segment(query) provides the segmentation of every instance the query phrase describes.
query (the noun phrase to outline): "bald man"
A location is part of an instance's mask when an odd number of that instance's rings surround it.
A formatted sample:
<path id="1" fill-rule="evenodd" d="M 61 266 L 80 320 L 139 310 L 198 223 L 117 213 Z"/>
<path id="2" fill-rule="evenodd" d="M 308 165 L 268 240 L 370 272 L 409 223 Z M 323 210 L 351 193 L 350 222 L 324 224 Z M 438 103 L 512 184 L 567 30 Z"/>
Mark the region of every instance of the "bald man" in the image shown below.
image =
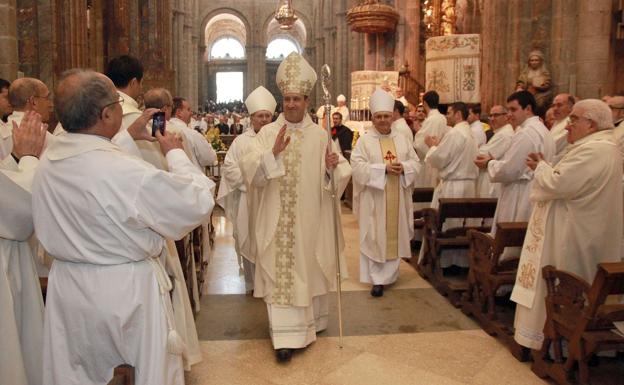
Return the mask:
<path id="1" fill-rule="evenodd" d="M 148 109 L 120 135 L 145 140 L 157 140 L 168 163 L 169 173 L 122 151 L 111 139 L 120 131 L 123 114 L 121 104 L 123 99 L 108 78 L 92 71 L 72 70 L 62 76 L 56 94 L 56 113 L 67 132 L 56 137 L 42 157 L 33 183 L 32 204 L 35 230 L 44 246 L 56 257 L 50 274 L 44 323 L 43 376 L 47 384 L 103 384 L 110 380 L 113 368 L 124 362 L 136 367 L 136 385 L 183 385 L 182 356 L 187 353 L 176 327 L 170 293 L 172 285 L 163 265 L 167 239 L 178 239 L 209 218 L 214 203 L 212 192 L 214 184 L 193 165 L 183 151 L 181 141 L 169 132 L 151 139 L 144 127 L 156 109 Z"/>
<path id="2" fill-rule="evenodd" d="M 38 113 L 43 123 L 47 123 L 49 121 L 52 104 L 50 100 L 50 92 L 45 84 L 40 80 L 33 78 L 21 78 L 12 82 L 8 90 L 8 101 L 12 107 L 13 111 L 7 118 L 7 124 L 2 131 L 2 142 L 0 150 L 0 160 L 6 158 L 11 152 L 13 146 L 13 142 L 11 138 L 11 132 L 13 127 L 12 122 L 15 122 L 18 126 L 21 122 L 26 112 L 33 111 Z M 15 163 L 9 166 L 15 167 Z"/>

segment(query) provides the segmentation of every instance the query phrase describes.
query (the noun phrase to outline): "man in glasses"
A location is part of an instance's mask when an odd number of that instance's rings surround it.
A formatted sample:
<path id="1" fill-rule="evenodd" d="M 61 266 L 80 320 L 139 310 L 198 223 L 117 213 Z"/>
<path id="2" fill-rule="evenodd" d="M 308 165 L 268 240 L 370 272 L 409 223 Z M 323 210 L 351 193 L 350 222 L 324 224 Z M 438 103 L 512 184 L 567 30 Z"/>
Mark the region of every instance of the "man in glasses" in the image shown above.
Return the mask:
<path id="1" fill-rule="evenodd" d="M 12 114 L 8 118 L 8 124 L 14 121 L 19 125 L 26 112 L 31 111 L 37 112 L 40 116 L 43 123 L 47 123 L 50 118 L 50 114 L 53 106 L 51 102 L 51 94 L 46 85 L 38 79 L 32 78 L 21 78 L 12 82 L 9 88 L 8 98 L 13 110 Z"/>
<path id="2" fill-rule="evenodd" d="M 529 153 L 525 164 L 534 172 L 530 198 L 534 205 L 519 263 L 518 273 L 511 299 L 517 303 L 515 318 L 515 339 L 520 345 L 537 350 L 542 348 L 546 308 L 544 304 L 546 285 L 541 276 L 542 267 L 548 265 L 577 275 L 589 283 L 593 280 L 599 263 L 621 261 L 620 247 L 623 227 L 622 218 L 622 160 L 612 135 L 613 124 L 609 109 L 605 103 L 596 99 L 586 99 L 575 104 L 569 116 L 569 123 L 566 128 L 568 147 L 561 160 L 554 167 L 546 161 L 540 152 Z M 534 279 L 527 279 L 523 272 L 535 271 Z"/>
<path id="3" fill-rule="evenodd" d="M 555 142 L 556 148 L 556 154 L 553 162 L 556 163 L 563 155 L 568 144 L 567 139 L 567 132 L 566 128 L 569 123 L 568 117 L 571 112 L 575 102 L 574 96 L 566 93 L 561 93 L 554 98 L 552 106 L 555 122 L 550 132 Z"/>
<path id="4" fill-rule="evenodd" d="M 11 170 L 16 170 L 18 167 L 18 159 L 14 153 L 13 148 L 13 144 L 11 132 L 13 128 L 13 122 L 19 125 L 22 121 L 27 113 L 32 112 L 37 113 L 42 123 L 40 130 L 47 131 L 47 123 L 50 119 L 52 107 L 51 94 L 48 88 L 41 80 L 27 77 L 18 79 L 12 82 L 8 94 L 9 101 L 13 108 L 13 112 L 8 116 L 8 124 L 9 134 L 2 142 L 2 149 L 0 149 L 0 154 L 4 166 Z M 33 237 L 31 241 L 36 269 L 39 276 L 44 277 L 48 275 L 51 259 L 47 258 L 44 250 Z M 45 136 L 44 149 L 49 145 L 53 137 L 51 134 L 46 132 Z"/>
<path id="5" fill-rule="evenodd" d="M 510 147 L 514 131 L 509 121 L 507 109 L 501 105 L 495 105 L 490 110 L 489 118 L 490 124 L 494 133 L 491 139 L 485 144 L 480 147 L 478 154 L 484 156 L 490 156 L 496 159 L 500 159 Z M 500 183 L 491 183 L 486 168 L 482 162 L 475 162 L 480 169 L 479 176 L 477 180 L 477 197 L 488 198 L 493 197 L 498 198 L 500 195 Z"/>
<path id="6" fill-rule="evenodd" d="M 123 113 L 114 84 L 101 74 L 86 70 L 72 70 L 62 76 L 55 95 L 57 116 L 67 132 L 57 136 L 43 155 L 33 183 L 32 201 L 34 225 L 41 242 L 55 257 L 49 280 L 44 327 L 43 376 L 50 384 L 69 384 L 108 383 L 114 367 L 124 362 L 136 367 L 136 384 L 166 385 L 183 384 L 182 356 L 187 353 L 174 314 L 171 302 L 176 300 L 175 291 L 171 297 L 172 284 L 163 264 L 167 252 L 166 239 L 178 239 L 208 219 L 214 205 L 213 194 L 214 183 L 199 171 L 183 152 L 180 139 L 171 134 L 157 132 L 154 139 L 144 128 L 155 109 L 147 109 L 134 124 L 117 135 L 117 142 L 132 146 L 136 139 L 157 141 L 168 163 L 169 172 L 158 169 L 126 152 L 111 139 L 120 131 Z"/>

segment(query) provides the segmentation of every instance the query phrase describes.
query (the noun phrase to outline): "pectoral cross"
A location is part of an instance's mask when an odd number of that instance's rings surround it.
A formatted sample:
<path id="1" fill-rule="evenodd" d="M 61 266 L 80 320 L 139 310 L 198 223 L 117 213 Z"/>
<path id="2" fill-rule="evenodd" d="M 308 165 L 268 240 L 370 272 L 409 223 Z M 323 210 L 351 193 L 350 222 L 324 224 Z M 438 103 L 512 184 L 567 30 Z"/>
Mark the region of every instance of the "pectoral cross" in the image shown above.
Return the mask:
<path id="1" fill-rule="evenodd" d="M 396 157 L 391 151 L 387 151 L 386 156 L 385 154 L 384 160 L 388 161 L 389 163 L 393 163 L 393 162 L 396 158 Z"/>

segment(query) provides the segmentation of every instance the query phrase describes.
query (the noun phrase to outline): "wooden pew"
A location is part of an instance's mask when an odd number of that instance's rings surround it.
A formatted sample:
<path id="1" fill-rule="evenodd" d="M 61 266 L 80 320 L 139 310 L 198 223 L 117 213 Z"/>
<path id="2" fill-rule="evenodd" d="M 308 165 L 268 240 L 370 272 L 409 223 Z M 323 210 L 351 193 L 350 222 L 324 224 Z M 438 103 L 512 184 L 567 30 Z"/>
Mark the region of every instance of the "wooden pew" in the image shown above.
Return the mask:
<path id="1" fill-rule="evenodd" d="M 441 294 L 445 295 L 454 306 L 459 307 L 461 303 L 461 295 L 468 288 L 467 275 L 455 277 L 445 276 L 439 262 L 443 250 L 469 249 L 469 241 L 466 234 L 468 230 L 473 229 L 480 231 L 489 231 L 489 227 L 484 225 L 486 220 L 492 218 L 496 209 L 497 198 L 440 198 L 438 209 L 427 208 L 423 210 L 425 222 L 424 229 L 423 259 L 417 263 L 417 271 L 433 285 Z M 449 219 L 462 219 L 462 225 L 458 227 L 445 228 L 445 222 Z M 475 225 L 470 222 L 479 222 Z"/>
<path id="2" fill-rule="evenodd" d="M 202 294 L 202 289 L 204 281 L 205 273 L 208 263 L 203 260 L 204 248 L 204 236 L 208 236 L 208 234 L 205 234 L 202 226 L 199 226 L 192 231 L 191 236 L 192 236 L 191 241 L 193 249 L 193 253 L 195 260 L 195 266 L 197 278 L 198 287 L 200 298 Z"/>
<path id="3" fill-rule="evenodd" d="M 183 274 L 186 285 L 187 292 L 191 303 L 191 308 L 194 308 L 194 299 L 192 293 L 192 283 L 191 276 L 195 273 L 192 268 L 191 260 L 193 257 L 193 253 L 191 241 L 191 237 L 190 233 L 179 240 L 175 241 L 175 244 Z"/>
<path id="4" fill-rule="evenodd" d="M 497 223 L 497 230 L 495 238 L 486 233 L 470 230 L 467 233 L 470 244 L 470 269 L 468 275 L 468 289 L 462 297 L 462 310 L 465 314 L 474 316 L 488 334 L 497 336 L 500 341 L 507 346 L 514 357 L 521 361 L 526 361 L 529 357 L 529 350 L 516 343 L 513 337 L 514 332 L 513 323 L 515 306 L 510 300 L 506 306 L 496 306 L 496 291 L 504 285 L 514 285 L 519 258 L 517 257 L 501 261 L 500 259 L 506 247 L 520 247 L 523 243 L 527 228 L 527 222 Z"/>
<path id="5" fill-rule="evenodd" d="M 533 351 L 532 371 L 541 377 L 549 377 L 559 384 L 570 384 L 575 383 L 588 384 L 590 376 L 588 362 L 593 354 L 601 351 L 624 348 L 624 337 L 613 332 L 615 322 L 624 322 L 624 303 L 606 303 L 607 296 L 615 296 L 624 294 L 624 262 L 599 264 L 597 273 L 591 286 L 577 275 L 556 269 L 552 266 L 545 266 L 541 271 L 547 287 L 546 305 L 547 317 L 544 329 L 545 339 L 541 351 Z M 568 340 L 568 356 L 564 360 L 561 344 L 562 339 Z M 553 362 L 549 358 L 549 351 L 552 345 L 554 353 Z"/>
<path id="6" fill-rule="evenodd" d="M 434 190 L 433 188 L 414 188 L 412 195 L 412 203 L 429 203 L 432 201 Z M 423 210 L 419 209 L 415 209 L 413 213 L 414 219 L 414 229 L 422 229 L 424 225 Z"/>
<path id="7" fill-rule="evenodd" d="M 135 385 L 135 368 L 129 365 L 124 364 L 124 365 L 117 366 L 114 370 L 113 377 L 106 385 Z"/>

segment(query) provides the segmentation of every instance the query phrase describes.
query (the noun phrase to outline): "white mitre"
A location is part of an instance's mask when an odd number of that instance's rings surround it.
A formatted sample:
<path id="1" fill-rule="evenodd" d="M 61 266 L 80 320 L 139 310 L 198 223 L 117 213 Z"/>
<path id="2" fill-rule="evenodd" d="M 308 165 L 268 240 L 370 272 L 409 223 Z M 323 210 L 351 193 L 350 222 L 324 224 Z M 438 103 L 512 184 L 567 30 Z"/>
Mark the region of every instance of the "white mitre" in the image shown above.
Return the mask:
<path id="1" fill-rule="evenodd" d="M 317 79 L 316 73 L 306 60 L 299 54 L 295 52 L 291 52 L 282 62 L 277 69 L 276 80 L 277 85 L 283 95 L 290 93 L 299 94 L 306 96 L 309 96 Z"/>
<path id="2" fill-rule="evenodd" d="M 277 103 L 275 99 L 271 93 L 263 86 L 260 86 L 250 93 L 245 101 L 245 104 L 250 115 L 252 115 L 258 111 L 265 110 L 274 113 Z"/>
<path id="3" fill-rule="evenodd" d="M 346 102 L 346 97 L 344 95 L 340 94 L 341 95 L 338 95 L 336 100 L 338 101 L 336 102 Z"/>
<path id="4" fill-rule="evenodd" d="M 391 94 L 379 88 L 371 95 L 369 105 L 370 110 L 373 115 L 378 112 L 393 112 L 395 99 Z"/>

